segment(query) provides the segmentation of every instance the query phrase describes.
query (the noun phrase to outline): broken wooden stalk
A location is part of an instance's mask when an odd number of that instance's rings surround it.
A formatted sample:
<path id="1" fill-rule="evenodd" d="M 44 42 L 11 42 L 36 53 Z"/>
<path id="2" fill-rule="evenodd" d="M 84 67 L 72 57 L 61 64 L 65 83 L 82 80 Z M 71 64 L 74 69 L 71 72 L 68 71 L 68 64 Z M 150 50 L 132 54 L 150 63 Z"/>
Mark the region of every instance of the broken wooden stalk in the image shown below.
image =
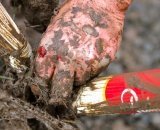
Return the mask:
<path id="1" fill-rule="evenodd" d="M 11 67 L 12 67 L 18 71 L 16 72 L 23 72 L 28 67 L 25 63 L 30 61 L 32 54 L 32 50 L 30 45 L 24 37 L 20 31 L 17 26 L 7 12 L 1 3 L 0 4 L 0 54 L 3 55 L 7 54 L 9 55 L 9 59 Z"/>
<path id="2" fill-rule="evenodd" d="M 73 106 L 78 115 L 97 115 L 118 114 L 127 114 L 145 112 L 153 112 L 160 111 L 160 69 L 153 69 L 155 70 L 150 70 L 142 72 L 136 72 L 117 75 L 113 76 L 105 77 L 98 77 L 82 87 L 78 94 L 78 98 L 74 101 Z"/>

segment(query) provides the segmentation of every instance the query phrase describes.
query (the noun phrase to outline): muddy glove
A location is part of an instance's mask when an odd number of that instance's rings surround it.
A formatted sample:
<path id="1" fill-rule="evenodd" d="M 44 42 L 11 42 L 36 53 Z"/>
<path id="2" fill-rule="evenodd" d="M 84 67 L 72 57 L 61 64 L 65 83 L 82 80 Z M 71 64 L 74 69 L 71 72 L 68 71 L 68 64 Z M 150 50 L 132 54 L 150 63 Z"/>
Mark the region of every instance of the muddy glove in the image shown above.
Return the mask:
<path id="1" fill-rule="evenodd" d="M 112 60 L 114 60 L 115 54 L 120 44 L 124 21 L 124 16 L 127 9 L 131 2 L 131 0 L 69 0 L 63 5 L 59 11 L 58 15 L 51 20 L 51 22 L 43 36 L 38 51 L 38 55 L 36 59 L 36 70 L 39 76 L 51 82 L 50 104 L 63 104 L 68 100 L 71 95 L 73 87 L 74 86 L 85 84 L 87 81 L 96 76 L 105 69 Z"/>

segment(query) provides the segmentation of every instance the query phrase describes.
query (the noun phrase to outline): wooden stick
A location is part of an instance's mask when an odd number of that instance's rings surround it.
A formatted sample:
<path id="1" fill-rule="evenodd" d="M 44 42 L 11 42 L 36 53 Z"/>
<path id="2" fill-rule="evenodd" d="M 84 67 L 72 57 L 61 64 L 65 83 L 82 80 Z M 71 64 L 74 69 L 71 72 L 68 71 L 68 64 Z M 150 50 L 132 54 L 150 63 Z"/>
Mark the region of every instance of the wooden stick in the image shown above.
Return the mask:
<path id="1" fill-rule="evenodd" d="M 77 99 L 74 101 L 73 106 L 78 115 L 97 115 L 118 114 L 126 114 L 143 112 L 147 112 L 160 111 L 160 69 L 153 69 L 155 70 L 151 70 L 142 72 L 138 72 L 123 74 L 107 77 L 100 77 L 93 80 L 91 82 L 84 86 L 82 88 L 79 92 Z"/>
<path id="2" fill-rule="evenodd" d="M 21 35 L 20 31 L 5 9 L 1 3 L 0 4 L 0 53 L 1 55 L 8 54 L 9 54 L 10 65 L 19 72 L 21 72 L 27 68 L 26 64 L 25 66 L 26 61 L 29 61 L 32 55 L 32 50 L 30 45 L 26 40 L 22 34 Z"/>

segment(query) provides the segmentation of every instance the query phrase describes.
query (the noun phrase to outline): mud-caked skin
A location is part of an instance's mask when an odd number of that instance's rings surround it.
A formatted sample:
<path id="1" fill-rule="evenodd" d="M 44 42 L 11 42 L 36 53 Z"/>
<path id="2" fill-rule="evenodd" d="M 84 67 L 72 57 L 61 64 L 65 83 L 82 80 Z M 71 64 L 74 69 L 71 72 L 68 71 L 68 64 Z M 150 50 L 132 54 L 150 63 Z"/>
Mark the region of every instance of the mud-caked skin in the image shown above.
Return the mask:
<path id="1" fill-rule="evenodd" d="M 111 61 L 114 60 L 115 54 L 120 44 L 123 27 L 125 11 L 126 11 L 132 0 L 69 0 L 63 5 L 59 11 L 58 15 L 52 19 L 50 24 L 44 34 L 39 46 L 38 55 L 36 59 L 36 70 L 39 76 L 44 78 L 47 80 L 51 80 L 52 84 L 51 88 L 50 101 L 51 104 L 61 104 L 67 101 L 70 96 L 72 92 L 73 85 L 75 86 L 85 84 L 87 81 L 96 76 L 105 68 L 106 68 Z"/>

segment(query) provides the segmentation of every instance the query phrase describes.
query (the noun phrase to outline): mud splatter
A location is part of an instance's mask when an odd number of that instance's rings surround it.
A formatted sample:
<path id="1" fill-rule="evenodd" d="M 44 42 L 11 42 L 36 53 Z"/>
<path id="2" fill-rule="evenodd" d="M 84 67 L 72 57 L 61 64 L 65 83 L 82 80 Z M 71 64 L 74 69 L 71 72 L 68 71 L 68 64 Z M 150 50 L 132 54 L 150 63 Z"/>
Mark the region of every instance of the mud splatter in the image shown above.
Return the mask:
<path id="1" fill-rule="evenodd" d="M 61 40 L 61 39 L 63 35 L 63 31 L 61 29 L 57 31 L 54 31 L 54 38 L 53 36 L 52 40 L 54 44 L 53 44 L 48 47 L 48 50 L 57 50 L 58 49 L 60 45 L 64 43 L 64 40 Z"/>
<path id="2" fill-rule="evenodd" d="M 62 38 L 63 34 L 63 32 L 60 28 L 58 31 L 54 31 L 54 39 L 58 39 L 58 40 Z"/>
<path id="3" fill-rule="evenodd" d="M 66 100 L 68 99 L 66 98 L 71 96 L 71 95 L 73 83 L 73 77 L 72 77 L 70 72 L 65 70 L 62 70 L 60 71 L 54 75 L 54 80 L 53 78 L 51 93 L 50 97 L 51 97 L 50 103 L 52 104 L 53 103 L 60 103 L 60 104 L 64 102 L 64 101 L 67 102 Z"/>
<path id="4" fill-rule="evenodd" d="M 60 26 L 65 27 L 71 26 L 71 22 L 69 21 L 67 22 L 63 20 L 65 19 L 62 18 L 59 24 Z"/>
<path id="5" fill-rule="evenodd" d="M 53 55 L 51 59 L 53 62 L 54 63 L 56 63 L 58 59 L 57 55 Z"/>
<path id="6" fill-rule="evenodd" d="M 83 10 L 79 7 L 74 7 L 73 6 L 72 11 L 71 13 L 76 14 L 76 13 L 81 11 Z"/>
<path id="7" fill-rule="evenodd" d="M 73 46 L 75 48 L 77 48 L 79 45 L 79 37 L 76 35 L 74 35 L 72 40 L 71 38 L 69 41 L 72 47 Z"/>
<path id="8" fill-rule="evenodd" d="M 74 22 L 70 22 L 70 26 L 72 27 L 70 27 L 72 31 L 73 31 L 77 34 L 78 34 L 80 30 L 76 25 Z"/>
<path id="9" fill-rule="evenodd" d="M 98 54 L 100 55 L 103 51 L 103 47 L 102 40 L 100 38 L 96 40 L 95 46 Z"/>
<path id="10" fill-rule="evenodd" d="M 108 26 L 108 24 L 106 23 L 101 23 L 97 25 L 101 28 L 107 28 Z"/>
<path id="11" fill-rule="evenodd" d="M 75 55 L 71 52 L 69 52 L 68 55 L 69 58 L 71 58 Z"/>
<path id="12" fill-rule="evenodd" d="M 94 11 L 95 10 L 91 8 L 89 12 L 89 15 L 93 21 L 94 21 L 96 25 L 100 23 L 102 19 L 102 16 Z"/>
<path id="13" fill-rule="evenodd" d="M 126 78 L 126 82 L 127 82 L 129 86 L 137 87 L 137 88 L 145 90 L 152 93 L 159 94 L 160 94 L 160 86 L 156 86 L 156 85 L 146 81 L 142 79 L 136 75 L 132 74 L 134 75 L 129 75 L 127 74 Z"/>
<path id="14" fill-rule="evenodd" d="M 95 10 L 91 8 L 89 12 L 89 15 L 91 19 L 95 22 L 95 26 L 99 26 L 101 28 L 107 28 L 108 26 L 108 24 L 107 23 L 103 23 L 102 20 L 102 15 L 94 11 Z"/>
<path id="15" fill-rule="evenodd" d="M 96 30 L 95 28 L 90 25 L 84 25 L 82 28 L 83 31 L 90 35 L 95 36 L 93 37 L 98 37 L 99 35 L 99 34 Z"/>
<path id="16" fill-rule="evenodd" d="M 60 47 L 58 51 L 57 50 L 57 54 L 63 56 L 61 57 L 65 57 L 68 53 L 68 49 L 69 51 L 68 47 L 69 46 L 65 44 L 61 45 L 64 47 Z"/>

